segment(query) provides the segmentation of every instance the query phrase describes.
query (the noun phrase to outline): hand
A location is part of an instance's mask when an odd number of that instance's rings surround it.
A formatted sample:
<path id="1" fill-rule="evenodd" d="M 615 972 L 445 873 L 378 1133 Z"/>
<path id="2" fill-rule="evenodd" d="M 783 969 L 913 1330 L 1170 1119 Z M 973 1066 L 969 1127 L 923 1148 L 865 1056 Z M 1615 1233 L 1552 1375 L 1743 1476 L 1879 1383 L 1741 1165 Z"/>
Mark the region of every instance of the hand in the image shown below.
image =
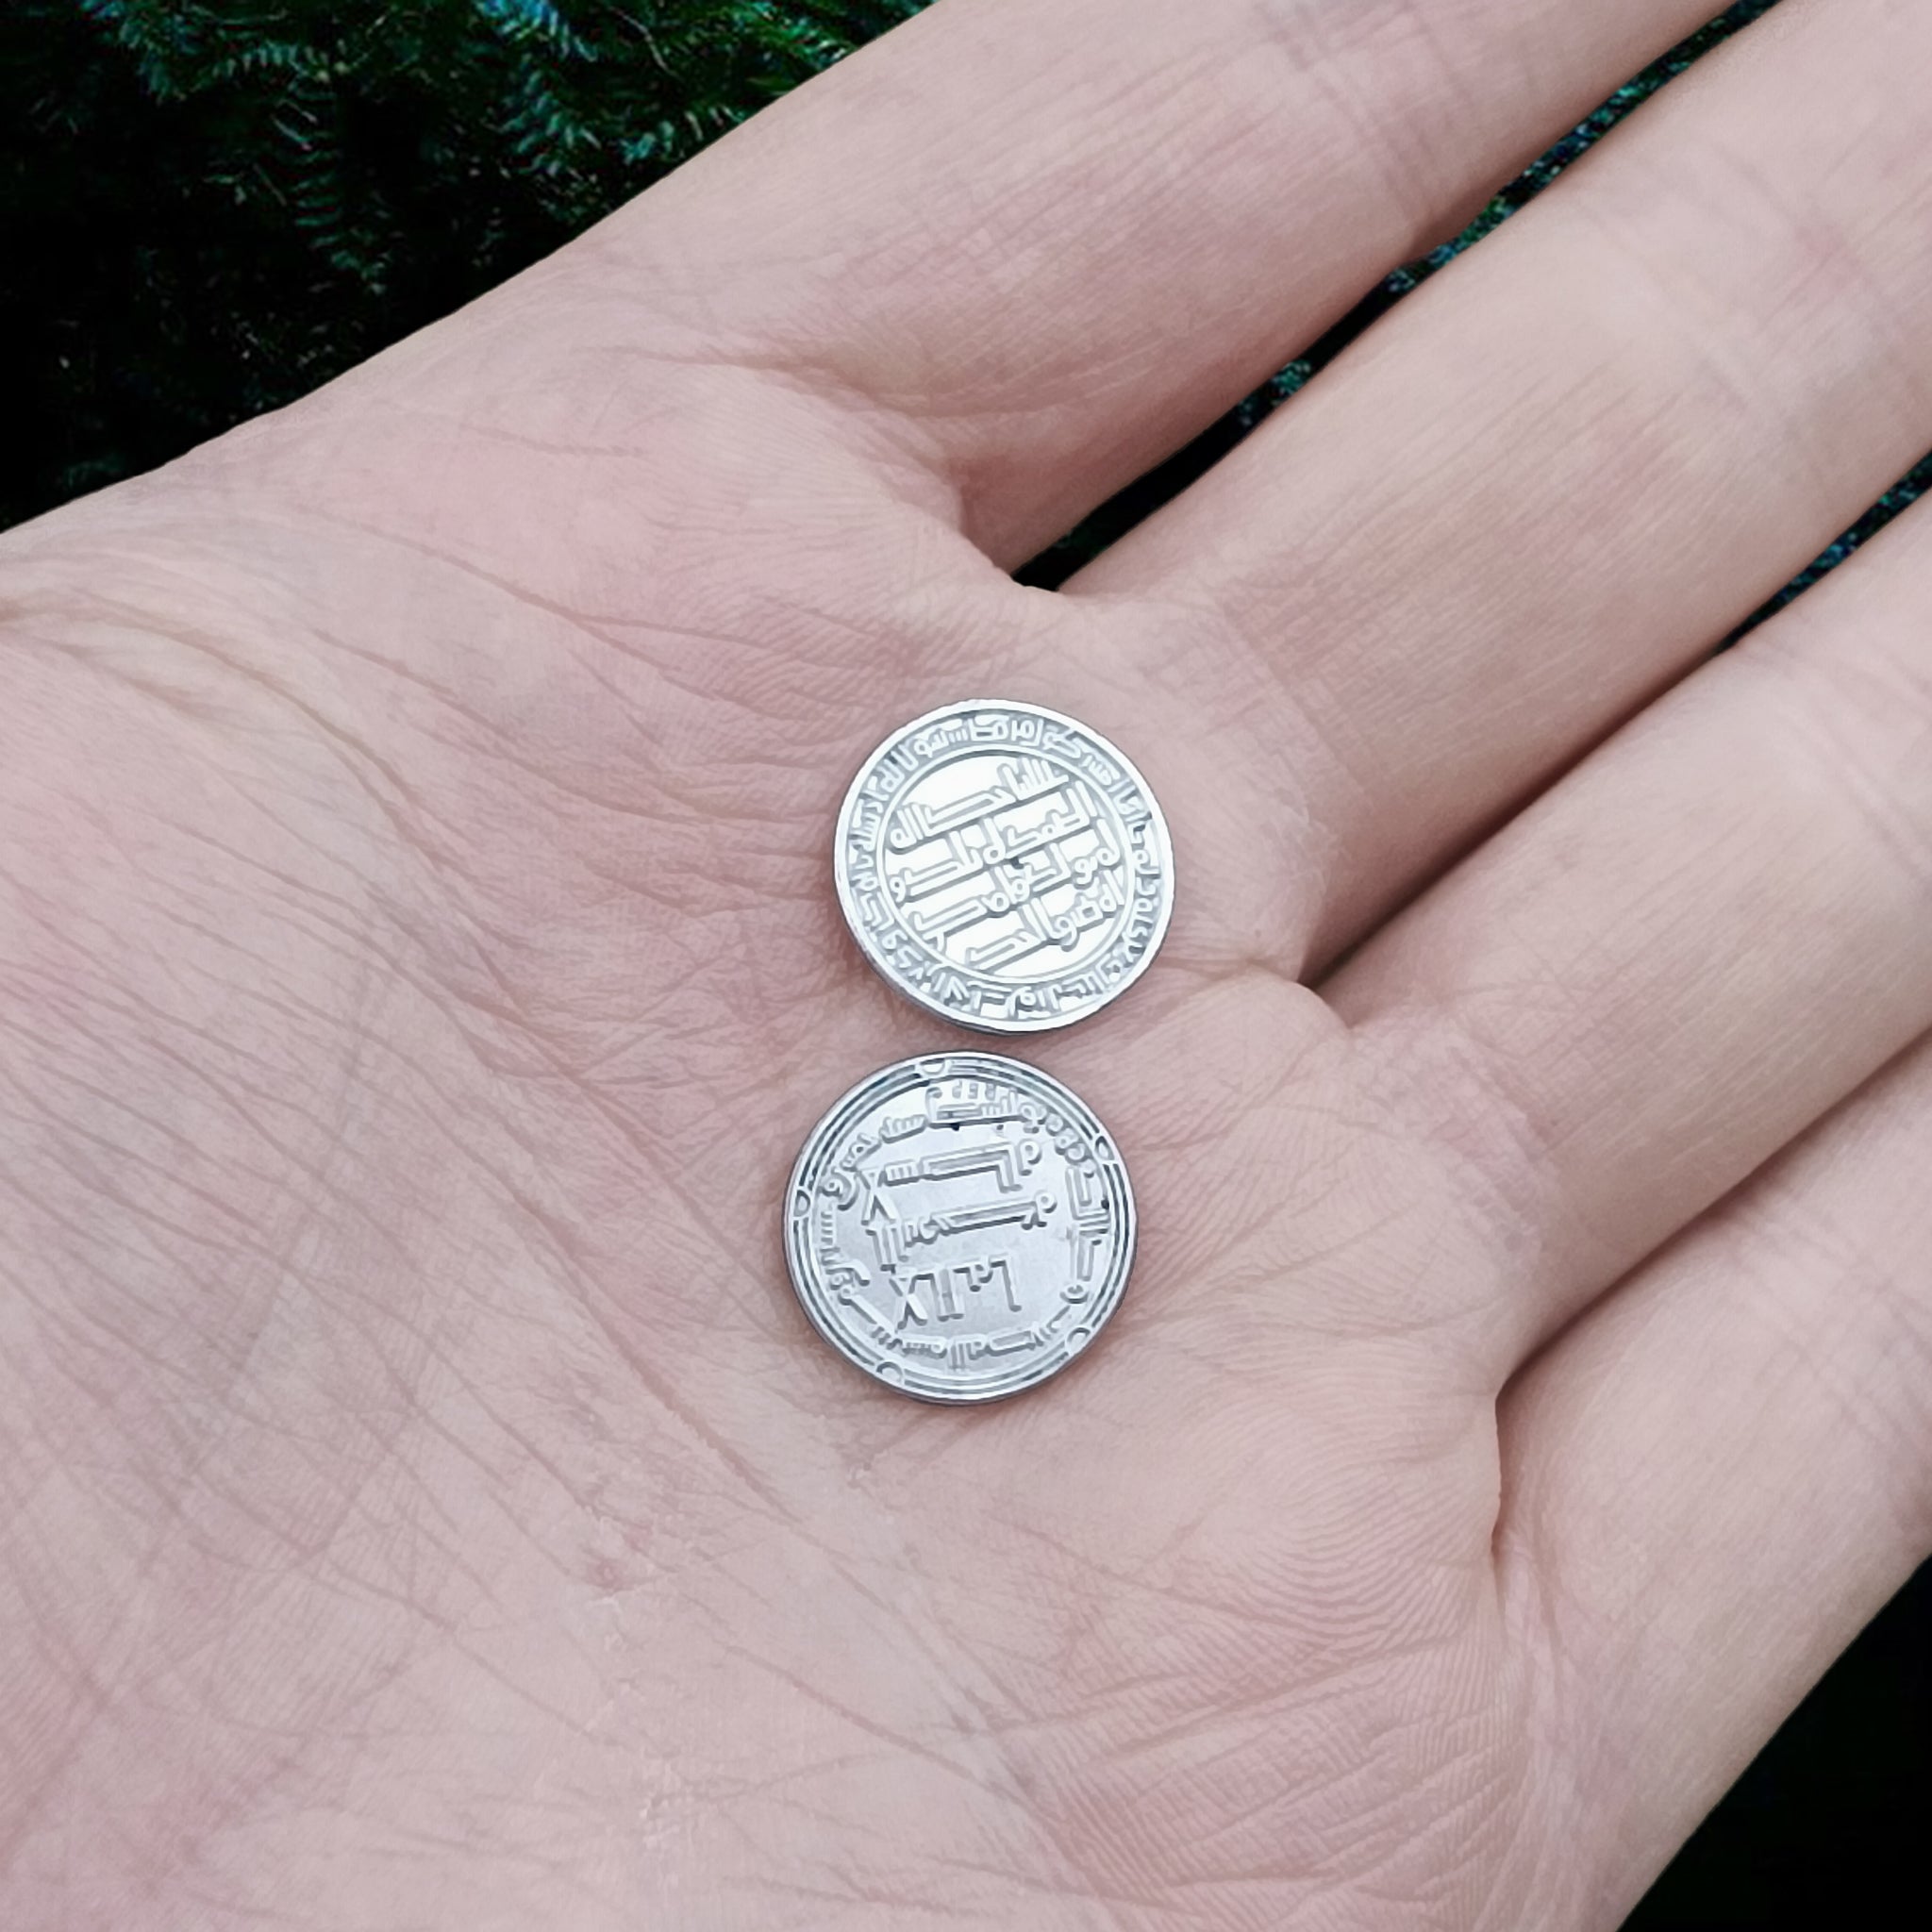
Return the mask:
<path id="1" fill-rule="evenodd" d="M 1932 531 L 1913 518 L 1726 657 L 1708 650 L 1932 442 L 1932 11 L 1886 0 L 1790 0 L 1383 325 L 1209 475 L 1055 595 L 1005 574 L 1289 357 L 1575 114 L 1707 12 L 1710 0 L 1474 0 L 1456 8 L 952 0 L 773 110 L 546 265 L 287 413 L 14 535 L 4 560 L 4 1339 L 0 1452 L 0 1919 L 19 1932 L 985 1926 L 1005 1932 L 1609 1927 L 1794 1699 L 1931 1543 Z M 1091 720 L 1143 766 L 1175 829 L 1181 908 L 1156 970 L 1099 1021 L 1037 1046 L 1118 1131 L 1143 1209 L 1141 1264 L 1103 1346 L 1044 1391 L 987 1413 L 921 1409 L 863 1383 L 808 1332 L 777 1256 L 781 1180 L 819 1110 L 878 1064 L 959 1037 L 892 1000 L 841 932 L 829 885 L 831 815 L 857 760 L 895 723 L 969 691 L 1038 699 Z"/>

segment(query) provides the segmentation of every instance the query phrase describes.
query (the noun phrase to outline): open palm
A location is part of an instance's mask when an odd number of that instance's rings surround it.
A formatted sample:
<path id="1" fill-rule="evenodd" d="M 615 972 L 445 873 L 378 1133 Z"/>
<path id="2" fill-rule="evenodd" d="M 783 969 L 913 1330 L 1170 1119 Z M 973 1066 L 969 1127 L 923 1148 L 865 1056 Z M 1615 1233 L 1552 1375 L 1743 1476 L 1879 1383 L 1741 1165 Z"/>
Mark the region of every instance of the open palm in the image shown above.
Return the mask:
<path id="1" fill-rule="evenodd" d="M 1289 410 L 1058 594 L 1006 573 L 1207 422 L 1701 10 L 1696 0 L 1462 0 L 1455 6 L 944 0 L 530 275 L 284 415 L 14 535 L 5 556 L 0 1384 L 0 1919 L 17 1930 L 985 1928 L 1608 1927 L 1804 1687 L 1932 1542 L 1932 538 L 1910 520 L 1733 654 L 1708 649 L 1932 441 L 1932 12 L 1890 0 L 1790 0 L 1363 341 Z M 838 924 L 829 834 L 844 781 L 889 727 L 946 699 L 990 693 L 1074 711 L 1141 765 L 1174 826 L 1180 907 L 1156 968 L 1099 1019 L 1027 1049 L 1103 1114 L 1132 1163 L 1144 1233 L 1135 1286 L 1091 1360 L 997 1410 L 928 1410 L 868 1386 L 812 1338 L 783 1282 L 777 1205 L 800 1137 L 837 1092 L 891 1058 L 959 1041 L 873 979 Z"/>

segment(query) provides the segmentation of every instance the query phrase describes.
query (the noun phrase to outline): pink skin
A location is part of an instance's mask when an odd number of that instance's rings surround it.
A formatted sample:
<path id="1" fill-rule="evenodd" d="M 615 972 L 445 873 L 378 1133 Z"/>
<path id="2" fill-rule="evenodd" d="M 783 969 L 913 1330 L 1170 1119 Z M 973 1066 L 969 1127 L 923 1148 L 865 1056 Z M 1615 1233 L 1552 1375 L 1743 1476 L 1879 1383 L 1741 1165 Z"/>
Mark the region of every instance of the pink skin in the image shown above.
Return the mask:
<path id="1" fill-rule="evenodd" d="M 285 413 L 10 536 L 0 562 L 0 1921 L 12 1932 L 615 1932 L 1608 1929 L 1834 1650 L 1932 1544 L 1932 540 L 1912 519 L 1738 654 L 1690 675 L 1707 647 L 1932 441 L 1932 15 L 1885 0 L 1790 1 L 1324 376 L 1306 399 L 1060 596 L 1016 588 L 1008 566 L 1294 350 L 1347 296 L 1706 8 L 1476 0 L 1453 8 L 945 0 L 523 279 Z M 855 763 L 897 721 L 980 690 L 1074 711 L 1136 758 L 1174 827 L 1181 907 L 1158 966 L 1101 1020 L 1025 1049 L 1103 1113 L 1132 1161 L 1146 1233 L 1129 1301 L 1091 1357 L 1034 1396 L 985 1414 L 930 1411 L 870 1388 L 812 1339 L 783 1284 L 777 1195 L 802 1133 L 833 1096 L 885 1059 L 960 1037 L 893 1001 L 857 959 L 830 893 L 829 829 Z"/>

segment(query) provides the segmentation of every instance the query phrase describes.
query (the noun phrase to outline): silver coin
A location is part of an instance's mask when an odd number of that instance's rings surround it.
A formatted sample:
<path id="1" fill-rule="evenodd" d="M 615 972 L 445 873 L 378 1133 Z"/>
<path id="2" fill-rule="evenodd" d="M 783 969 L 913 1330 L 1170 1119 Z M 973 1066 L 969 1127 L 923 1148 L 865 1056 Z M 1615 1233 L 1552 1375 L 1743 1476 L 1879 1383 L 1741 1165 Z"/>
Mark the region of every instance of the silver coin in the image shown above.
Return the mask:
<path id="1" fill-rule="evenodd" d="M 845 917 L 865 956 L 891 985 L 921 1006 L 965 1026 L 1004 1033 L 1042 1032 L 1098 1011 L 1144 972 L 1166 932 L 1173 907 L 1173 858 L 1167 827 L 1151 791 L 1134 766 L 1108 740 L 1072 719 L 1034 705 L 974 700 L 938 709 L 900 728 L 865 761 L 846 794 L 835 836 L 835 876 Z"/>
<path id="2" fill-rule="evenodd" d="M 809 1319 L 832 1347 L 882 1383 L 928 1402 L 987 1403 L 1031 1388 L 1060 1371 L 1088 1346 L 1120 1304 L 1137 1242 L 1135 1212 L 1126 1169 L 1109 1135 L 1076 1095 L 1038 1069 L 991 1054 L 958 1053 L 902 1060 L 881 1070 L 842 1097 L 809 1134 L 790 1180 L 785 1208 L 785 1249 L 791 1280 Z"/>

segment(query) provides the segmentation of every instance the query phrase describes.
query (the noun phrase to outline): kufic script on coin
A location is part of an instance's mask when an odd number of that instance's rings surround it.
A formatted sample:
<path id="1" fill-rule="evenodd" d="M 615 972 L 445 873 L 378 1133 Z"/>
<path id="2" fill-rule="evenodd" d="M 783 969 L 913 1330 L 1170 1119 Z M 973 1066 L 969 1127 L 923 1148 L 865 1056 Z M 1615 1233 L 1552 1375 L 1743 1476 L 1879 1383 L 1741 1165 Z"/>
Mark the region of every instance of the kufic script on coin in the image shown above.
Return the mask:
<path id="1" fill-rule="evenodd" d="M 835 840 L 836 888 L 849 924 L 867 958 L 899 991 L 936 1013 L 970 1027 L 1010 1034 L 1069 1025 L 1106 1006 L 1145 970 L 1166 931 L 1173 907 L 1173 858 L 1167 827 L 1148 785 L 1123 754 L 1092 729 L 1044 708 L 1002 701 L 973 701 L 930 713 L 895 731 L 864 763 L 846 795 Z"/>
<path id="2" fill-rule="evenodd" d="M 809 1135 L 787 1191 L 784 1246 L 793 1284 L 813 1325 L 845 1357 L 887 1385 L 934 1402 L 973 1403 L 1011 1395 L 1049 1378 L 1084 1350 L 1118 1306 L 1131 1267 L 1137 1229 L 1125 1165 L 1101 1124 L 1072 1091 L 1038 1069 L 995 1055 L 960 1053 L 907 1059 L 883 1069 L 842 1098 Z"/>

